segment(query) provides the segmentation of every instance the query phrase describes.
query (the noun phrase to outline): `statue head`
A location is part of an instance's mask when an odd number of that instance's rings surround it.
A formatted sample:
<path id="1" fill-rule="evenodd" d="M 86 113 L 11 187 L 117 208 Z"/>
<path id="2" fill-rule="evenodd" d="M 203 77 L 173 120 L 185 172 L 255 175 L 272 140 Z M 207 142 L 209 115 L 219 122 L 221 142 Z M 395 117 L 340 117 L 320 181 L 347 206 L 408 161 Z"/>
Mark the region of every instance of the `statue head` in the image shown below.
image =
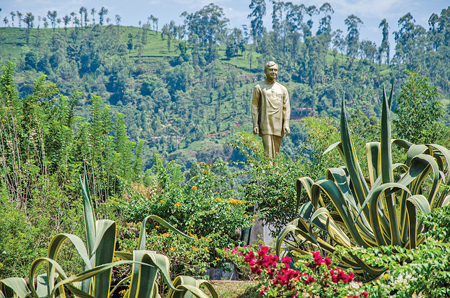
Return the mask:
<path id="1" fill-rule="evenodd" d="M 274 61 L 270 61 L 266 63 L 264 70 L 266 77 L 269 80 L 275 80 L 277 76 L 278 70 L 278 66 Z"/>

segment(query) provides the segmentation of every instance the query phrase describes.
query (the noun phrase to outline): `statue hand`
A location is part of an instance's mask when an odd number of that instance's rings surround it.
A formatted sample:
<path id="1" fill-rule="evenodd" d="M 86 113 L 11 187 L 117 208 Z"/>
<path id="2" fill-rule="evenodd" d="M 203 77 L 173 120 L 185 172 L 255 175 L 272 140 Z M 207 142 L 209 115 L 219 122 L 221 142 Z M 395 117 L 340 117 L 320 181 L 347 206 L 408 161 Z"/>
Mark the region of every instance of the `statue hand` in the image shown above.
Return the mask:
<path id="1" fill-rule="evenodd" d="M 289 127 L 285 127 L 284 130 L 286 134 L 286 136 L 290 135 L 290 128 Z"/>
<path id="2" fill-rule="evenodd" d="M 259 128 L 258 127 L 254 127 L 253 132 L 255 135 L 259 134 Z"/>

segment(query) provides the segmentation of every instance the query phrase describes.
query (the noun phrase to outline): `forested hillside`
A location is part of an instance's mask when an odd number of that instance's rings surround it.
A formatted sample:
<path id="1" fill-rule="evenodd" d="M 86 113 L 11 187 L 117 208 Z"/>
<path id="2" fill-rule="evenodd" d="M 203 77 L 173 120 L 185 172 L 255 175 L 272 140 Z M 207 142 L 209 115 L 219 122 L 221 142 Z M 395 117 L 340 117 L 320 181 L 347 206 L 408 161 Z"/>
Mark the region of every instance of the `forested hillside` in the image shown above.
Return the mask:
<path id="1" fill-rule="evenodd" d="M 61 17 L 55 10 L 44 17 L 12 13 L 3 19 L 5 27 L 0 29 L 0 64 L 5 65 L 8 60 L 16 64 L 15 81 L 20 97 L 31 94 L 37 80 L 43 72 L 64 96 L 72 96 L 76 91 L 81 93 L 74 112 L 91 120 L 91 104 L 101 105 L 94 95 L 100 96 L 103 104 L 109 104 L 112 115 L 120 112 L 124 115 L 112 119 L 123 119 L 132 141 L 144 140 L 144 167 L 151 167 L 153 153 L 160 153 L 165 160 L 176 160 L 186 171 L 194 161 L 208 162 L 221 157 L 226 160 L 240 158 L 226 143 L 238 130 L 251 131 L 250 100 L 253 86 L 264 78 L 263 65 L 270 60 L 276 61 L 280 66 L 279 80 L 290 92 L 292 113 L 291 136 L 283 141 L 284 152 L 295 154 L 305 138 L 301 117 L 308 115 L 338 116 L 341 99 L 345 98 L 351 110 L 359 109 L 368 117 L 379 115 L 382 85 L 395 79 L 395 91 L 397 96 L 406 78 L 406 69 L 415 69 L 437 86 L 443 103 L 447 104 L 450 92 L 450 7 L 430 16 L 428 29 L 416 25 L 412 15 L 408 13 L 398 20 L 399 30 L 391 33 L 385 19 L 380 21 L 381 46 L 369 40 L 360 40 L 359 29 L 363 23 L 357 16 L 351 15 L 346 19 L 347 33 L 331 28 L 333 9 L 328 2 L 319 7 L 292 4 L 291 2 L 252 0 L 249 7 L 249 27 L 230 28 L 221 7 L 211 4 L 196 12 L 184 12 L 182 24 L 171 23 L 158 26 L 158 19 L 152 16 L 137 28 L 120 26 L 120 15 L 115 15 L 115 25 L 111 24 L 106 7 L 99 11 L 97 21 L 95 9 L 91 10 L 92 20 L 85 6 L 79 12 Z M 272 24 L 263 24 L 262 19 L 266 12 L 266 5 L 273 5 Z M 319 17 L 318 31 L 312 32 L 314 15 Z M 396 45 L 389 45 L 389 34 L 394 34 Z"/>

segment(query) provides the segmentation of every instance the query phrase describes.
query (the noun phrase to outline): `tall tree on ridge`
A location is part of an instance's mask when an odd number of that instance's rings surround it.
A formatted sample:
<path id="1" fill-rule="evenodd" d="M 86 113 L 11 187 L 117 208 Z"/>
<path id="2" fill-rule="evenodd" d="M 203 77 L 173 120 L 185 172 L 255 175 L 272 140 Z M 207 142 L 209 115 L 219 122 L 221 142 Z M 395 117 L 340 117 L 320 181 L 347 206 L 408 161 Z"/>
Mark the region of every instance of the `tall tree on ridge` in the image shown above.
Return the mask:
<path id="1" fill-rule="evenodd" d="M 118 28 L 120 25 L 121 20 L 121 16 L 117 14 L 115 16 L 115 21 Z"/>
<path id="2" fill-rule="evenodd" d="M 29 43 L 29 37 L 31 28 L 35 27 L 34 26 L 34 20 L 35 18 L 31 12 L 27 13 L 24 19 L 25 24 L 26 22 L 27 28 L 27 34 L 26 32 L 27 38 L 27 46 Z"/>
<path id="3" fill-rule="evenodd" d="M 103 6 L 99 12 L 98 11 L 99 18 L 99 22 L 101 26 L 103 26 L 104 18 L 108 13 L 108 9 L 104 7 Z"/>
<path id="4" fill-rule="evenodd" d="M 379 28 L 382 28 L 382 41 L 381 45 L 379 49 L 379 60 L 380 64 L 382 63 L 383 55 L 384 54 L 386 64 L 389 64 L 390 55 L 389 34 L 389 27 L 388 22 L 384 18 L 379 25 Z"/>
<path id="5" fill-rule="evenodd" d="M 10 12 L 12 23 L 12 27 L 14 27 L 14 19 L 16 15 L 14 11 L 12 11 Z"/>
<path id="6" fill-rule="evenodd" d="M 94 8 L 91 9 L 92 21 L 94 25 L 95 23 L 95 19 L 96 9 Z"/>
<path id="7" fill-rule="evenodd" d="M 19 23 L 19 28 L 21 28 L 22 16 L 23 14 L 18 11 L 17 10 L 17 15 Z"/>
<path id="8" fill-rule="evenodd" d="M 56 10 L 52 12 L 50 11 L 48 11 L 47 16 L 50 21 L 52 25 L 53 31 L 55 31 L 56 24 L 57 12 Z"/>
<path id="9" fill-rule="evenodd" d="M 64 18 L 63 16 L 64 28 L 66 37 L 66 41 L 68 41 L 67 28 L 67 26 L 71 19 L 71 16 L 70 18 L 67 14 Z"/>
<path id="10" fill-rule="evenodd" d="M 359 18 L 353 14 L 352 14 L 346 18 L 344 22 L 348 29 L 347 28 L 348 33 L 346 38 L 347 44 L 347 55 L 354 57 L 356 57 L 358 53 L 359 43 L 359 30 L 358 26 L 363 25 L 363 23 L 360 18 Z"/>
<path id="11" fill-rule="evenodd" d="M 266 5 L 265 0 L 252 0 L 250 6 L 249 4 L 249 8 L 253 10 L 252 11 L 248 16 L 248 18 L 251 18 L 251 35 L 252 33 L 254 43 L 257 44 L 259 40 L 263 35 L 264 29 L 263 22 L 263 18 L 266 14 Z"/>

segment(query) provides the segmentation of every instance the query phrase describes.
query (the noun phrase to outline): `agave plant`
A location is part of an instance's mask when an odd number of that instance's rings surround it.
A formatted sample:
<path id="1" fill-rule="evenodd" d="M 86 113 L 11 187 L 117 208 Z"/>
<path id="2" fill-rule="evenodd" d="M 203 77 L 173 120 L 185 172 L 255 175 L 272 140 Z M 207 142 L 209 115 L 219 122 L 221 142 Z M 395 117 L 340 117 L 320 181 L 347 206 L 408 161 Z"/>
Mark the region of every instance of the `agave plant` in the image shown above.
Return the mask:
<path id="1" fill-rule="evenodd" d="M 214 298 L 219 297 L 211 284 L 204 280 L 197 280 L 188 276 L 180 276 L 171 281 L 169 272 L 170 266 L 168 257 L 145 249 L 147 220 L 152 219 L 172 231 L 188 238 L 195 239 L 178 230 L 162 219 L 153 215 L 146 217 L 142 224 L 139 237 L 139 247 L 131 253 L 115 251 L 116 235 L 116 222 L 109 220 L 95 220 L 92 204 L 85 176 L 81 181 L 82 188 L 86 238 L 86 246 L 78 236 L 71 234 L 59 234 L 53 237 L 48 247 L 47 257 L 38 258 L 32 263 L 28 283 L 22 278 L 7 278 L 0 281 L 0 298 L 18 297 L 23 298 L 30 296 L 35 297 L 64 297 L 68 294 L 84 298 L 108 298 L 120 287 L 129 281 L 129 285 L 124 295 L 125 298 L 132 297 L 154 298 L 159 297 L 157 282 L 158 272 L 169 288 L 168 298 L 189 297 L 209 297 L 198 288 L 202 285 L 206 286 Z M 85 271 L 69 277 L 57 261 L 57 257 L 62 245 L 67 239 L 72 243 L 85 264 Z M 111 290 L 111 276 L 113 267 L 125 264 L 132 264 L 131 275 L 124 278 Z M 40 265 L 47 265 L 46 273 L 35 276 Z M 120 261 L 112 261 L 116 257 Z"/>
<path id="2" fill-rule="evenodd" d="M 440 184 L 448 185 L 450 181 L 449 171 L 450 159 L 450 150 L 436 144 L 416 145 L 404 140 L 391 140 L 391 126 L 390 111 L 393 89 L 388 99 L 383 89 L 383 105 L 381 119 L 381 141 L 366 143 L 366 153 L 369 177 L 364 176 L 351 142 L 346 110 L 343 100 L 341 112 L 340 127 L 341 141 L 330 146 L 324 153 L 337 149 L 345 166 L 337 168 L 328 168 L 324 176 L 315 181 L 307 177 L 299 178 L 296 183 L 298 203 L 303 188 L 311 201 L 301 206 L 299 211 L 300 217 L 293 221 L 283 229 L 277 238 L 276 250 L 278 254 L 282 253 L 282 247 L 285 246 L 287 251 L 296 251 L 303 254 L 310 254 L 306 251 L 301 249 L 299 243 L 307 242 L 331 254 L 336 250 L 335 244 L 349 248 L 360 247 L 376 247 L 388 245 L 394 245 L 404 249 L 413 249 L 425 239 L 419 235 L 425 230 L 417 216 L 418 211 L 428 213 L 435 208 L 449 204 L 448 191 L 439 189 Z M 351 258 L 341 258 L 341 265 L 351 267 L 357 272 L 365 274 L 366 278 L 379 276 L 383 272 L 383 268 L 371 267 L 351 253 Z M 392 163 L 391 144 L 395 144 L 407 150 L 407 158 L 405 163 Z M 336 210 L 330 212 L 325 205 L 328 200 Z M 398 177 L 396 182 L 393 177 Z"/>

